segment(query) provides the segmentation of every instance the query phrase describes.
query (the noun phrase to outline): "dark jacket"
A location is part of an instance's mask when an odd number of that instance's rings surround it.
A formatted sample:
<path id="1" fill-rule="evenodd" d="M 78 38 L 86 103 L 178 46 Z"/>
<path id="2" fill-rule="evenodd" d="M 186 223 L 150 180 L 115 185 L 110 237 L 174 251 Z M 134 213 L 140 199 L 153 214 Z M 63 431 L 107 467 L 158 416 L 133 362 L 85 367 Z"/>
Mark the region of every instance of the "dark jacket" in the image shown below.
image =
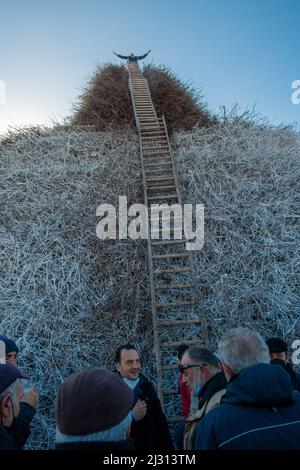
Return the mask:
<path id="1" fill-rule="evenodd" d="M 105 441 L 93 442 L 76 442 L 56 444 L 55 450 L 96 450 L 109 452 L 124 451 L 129 451 L 134 450 L 134 440 L 130 439 L 119 441 L 111 441 L 103 442 Z"/>
<path id="2" fill-rule="evenodd" d="M 148 52 L 141 56 L 134 56 L 136 55 L 125 56 L 118 54 L 114 52 L 115 55 L 122 59 L 129 60 L 127 61 L 134 62 L 138 62 L 138 61 L 143 59 L 149 54 L 150 50 Z"/>
<path id="3" fill-rule="evenodd" d="M 300 449 L 300 394 L 293 391 L 289 375 L 279 365 L 263 364 L 258 364 L 244 369 L 240 374 L 231 380 L 219 406 L 208 414 L 201 422 L 196 431 L 194 450 L 219 449 L 246 450 L 283 450 Z"/>
<path id="4" fill-rule="evenodd" d="M 9 432 L 7 428 L 6 428 L 2 425 L 0 425 L 0 451 L 5 450 L 16 450 L 18 449 L 15 441 L 11 433 Z"/>
<path id="5" fill-rule="evenodd" d="M 290 376 L 292 384 L 294 390 L 300 392 L 300 374 L 295 371 L 292 364 L 288 362 L 288 363 L 280 359 L 276 358 L 271 360 L 270 363 L 280 365 Z"/>
<path id="6" fill-rule="evenodd" d="M 184 444 L 183 446 L 184 450 L 190 450 L 194 447 L 193 442 L 195 438 L 195 432 L 201 420 L 203 420 L 207 413 L 219 405 L 222 397 L 225 393 L 227 385 L 227 381 L 225 376 L 223 372 L 219 372 L 206 382 L 202 388 L 199 395 L 198 410 L 194 413 L 189 416 L 186 420 L 183 439 Z"/>
<path id="7" fill-rule="evenodd" d="M 34 408 L 29 404 L 24 402 L 20 402 L 20 412 L 17 418 L 15 418 L 13 422 L 11 427 L 8 431 L 12 434 L 17 447 L 17 449 L 22 449 L 25 444 L 31 433 L 30 428 L 30 424 L 36 412 Z"/>
<path id="8" fill-rule="evenodd" d="M 136 450 L 170 450 L 174 449 L 173 443 L 168 426 L 166 418 L 162 409 L 160 401 L 150 381 L 140 373 L 140 380 L 134 390 L 135 396 L 135 403 L 140 399 L 146 401 L 147 405 L 147 414 L 142 420 L 138 421 L 133 420 L 130 437 L 134 438 Z"/>

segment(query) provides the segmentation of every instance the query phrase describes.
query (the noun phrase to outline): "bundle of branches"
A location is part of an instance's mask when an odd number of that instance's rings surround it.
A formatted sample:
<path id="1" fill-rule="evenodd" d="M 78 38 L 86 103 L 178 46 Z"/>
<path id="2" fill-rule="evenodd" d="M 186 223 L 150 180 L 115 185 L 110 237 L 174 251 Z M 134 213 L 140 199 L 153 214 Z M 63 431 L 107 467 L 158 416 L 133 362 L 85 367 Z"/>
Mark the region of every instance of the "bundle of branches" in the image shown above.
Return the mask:
<path id="1" fill-rule="evenodd" d="M 190 130 L 196 125 L 203 127 L 210 126 L 214 121 L 207 111 L 206 106 L 202 100 L 201 92 L 188 83 L 182 83 L 171 70 L 163 65 L 156 66 L 151 64 L 144 67 L 143 73 L 148 82 L 151 94 L 156 111 L 158 115 L 164 115 L 167 121 L 168 129 L 172 131 L 185 130 Z"/>
<path id="2" fill-rule="evenodd" d="M 98 130 L 102 130 L 133 127 L 134 123 L 134 117 L 128 85 L 128 75 L 124 67 L 111 64 L 106 64 L 97 67 L 96 71 L 92 76 L 88 84 L 79 98 L 78 102 L 75 106 L 75 112 L 70 125 L 79 126 L 93 125 Z"/>
<path id="3" fill-rule="evenodd" d="M 2 206 L 0 225 L 1 304 L 0 332 L 14 338 L 20 347 L 20 366 L 37 383 L 41 396 L 38 414 L 33 424 L 33 432 L 29 447 L 35 449 L 53 447 L 55 433 L 54 402 L 59 385 L 71 372 L 87 367 L 114 367 L 113 358 L 116 347 L 127 341 L 135 343 L 143 354 L 143 367 L 150 380 L 155 380 L 146 242 L 127 240 L 99 240 L 96 236 L 96 207 L 103 202 L 117 206 L 118 195 L 127 195 L 129 204 L 143 201 L 136 132 L 100 132 L 51 129 L 42 132 L 20 131 L 17 138 L 0 145 L 2 182 L 1 188 Z M 179 147 L 174 156 L 185 203 L 205 203 L 205 245 L 197 255 L 197 279 L 202 293 L 203 309 L 209 328 L 212 348 L 227 328 L 238 325 L 249 326 L 265 336 L 281 335 L 289 342 L 300 337 L 299 318 L 299 220 L 296 216 L 300 145 L 299 135 L 288 129 L 273 129 L 228 117 L 212 128 L 200 128 L 178 134 Z M 164 339 L 172 341 L 177 338 L 171 327 Z M 170 388 L 175 388 L 177 381 L 177 377 L 170 379 Z M 171 319 L 175 313 L 165 312 L 166 319 Z"/>
<path id="4" fill-rule="evenodd" d="M 102 130 L 116 128 L 126 128 L 134 125 L 134 119 L 128 83 L 128 73 L 124 66 L 107 64 L 99 66 L 75 106 L 75 112 L 70 125 L 79 126 L 86 126 L 93 125 L 97 129 Z M 201 100 L 201 94 L 190 85 L 182 83 L 170 70 L 163 66 L 148 65 L 144 69 L 144 76 L 148 81 L 151 94 L 158 115 L 165 115 L 169 131 L 192 129 L 193 125 L 207 126 L 213 122 Z"/>

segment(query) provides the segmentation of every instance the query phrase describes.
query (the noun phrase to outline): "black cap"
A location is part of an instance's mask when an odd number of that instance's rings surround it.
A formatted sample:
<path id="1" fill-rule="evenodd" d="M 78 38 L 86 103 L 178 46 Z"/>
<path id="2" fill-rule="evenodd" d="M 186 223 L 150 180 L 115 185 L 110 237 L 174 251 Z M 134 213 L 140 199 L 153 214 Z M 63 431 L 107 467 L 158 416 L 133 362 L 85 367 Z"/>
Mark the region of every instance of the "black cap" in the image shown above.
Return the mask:
<path id="1" fill-rule="evenodd" d="M 4 392 L 8 387 L 14 383 L 17 379 L 21 377 L 21 373 L 19 369 L 15 367 L 11 364 L 9 363 L 5 363 L 7 364 L 0 364 L 0 393 Z"/>
<path id="2" fill-rule="evenodd" d="M 287 352 L 288 350 L 288 346 L 286 342 L 282 339 L 278 337 L 273 337 L 275 338 L 269 338 L 266 342 L 267 345 L 270 353 L 274 353 Z"/>
<path id="3" fill-rule="evenodd" d="M 3 335 L 0 335 L 0 341 L 3 341 L 5 344 L 6 350 L 6 354 L 11 353 L 9 352 L 14 352 L 18 353 L 19 351 L 19 350 L 14 340 L 11 339 Z"/>

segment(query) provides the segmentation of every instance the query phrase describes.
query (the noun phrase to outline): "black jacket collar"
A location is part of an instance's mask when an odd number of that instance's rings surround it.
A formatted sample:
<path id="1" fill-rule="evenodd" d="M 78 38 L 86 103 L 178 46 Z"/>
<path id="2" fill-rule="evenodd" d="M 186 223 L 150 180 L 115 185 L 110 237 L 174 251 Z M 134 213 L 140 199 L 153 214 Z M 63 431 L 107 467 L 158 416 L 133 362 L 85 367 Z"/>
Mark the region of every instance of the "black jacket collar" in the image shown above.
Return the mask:
<path id="1" fill-rule="evenodd" d="M 221 390 L 226 388 L 227 384 L 226 378 L 223 372 L 220 372 L 215 375 L 208 381 L 205 384 L 201 390 L 199 396 L 198 408 L 200 409 L 206 401 L 207 401 L 217 392 Z"/>

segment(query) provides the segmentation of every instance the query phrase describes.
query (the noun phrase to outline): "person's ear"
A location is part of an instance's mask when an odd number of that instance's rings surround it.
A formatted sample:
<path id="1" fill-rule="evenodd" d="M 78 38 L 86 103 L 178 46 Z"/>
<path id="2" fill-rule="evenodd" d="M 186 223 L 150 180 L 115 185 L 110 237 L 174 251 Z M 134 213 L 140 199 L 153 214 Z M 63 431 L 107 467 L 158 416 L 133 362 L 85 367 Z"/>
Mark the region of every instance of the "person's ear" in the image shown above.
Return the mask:
<path id="1" fill-rule="evenodd" d="M 126 438 L 128 439 L 130 437 L 131 429 L 131 424 L 128 428 L 127 432 L 126 433 Z"/>
<path id="2" fill-rule="evenodd" d="M 207 368 L 209 367 L 204 367 L 201 371 L 203 376 L 206 382 L 207 381 L 210 379 L 211 374 L 209 369 Z"/>
<path id="3" fill-rule="evenodd" d="M 2 400 L 0 406 L 0 413 L 3 418 L 5 418 L 9 417 L 12 410 L 11 394 L 7 394 Z"/>
<path id="4" fill-rule="evenodd" d="M 228 364 L 224 363 L 222 363 L 222 367 L 227 381 L 228 383 L 234 375 L 233 371 L 232 370 L 229 366 Z"/>
<path id="5" fill-rule="evenodd" d="M 120 363 L 116 363 L 116 368 L 118 372 L 121 372 L 120 368 L 121 369 Z"/>

